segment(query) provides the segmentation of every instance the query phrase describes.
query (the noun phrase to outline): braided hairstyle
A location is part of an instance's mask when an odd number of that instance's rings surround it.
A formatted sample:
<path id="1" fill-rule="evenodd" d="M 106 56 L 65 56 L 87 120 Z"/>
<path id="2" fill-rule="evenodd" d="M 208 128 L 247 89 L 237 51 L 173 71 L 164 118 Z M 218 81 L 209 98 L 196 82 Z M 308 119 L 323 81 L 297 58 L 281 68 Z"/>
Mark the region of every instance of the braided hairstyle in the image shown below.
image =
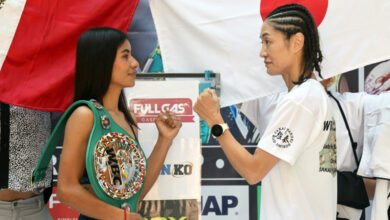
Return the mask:
<path id="1" fill-rule="evenodd" d="M 292 82 L 295 84 L 300 84 L 311 78 L 313 70 L 316 70 L 322 79 L 320 64 L 323 57 L 320 49 L 319 36 L 316 24 L 312 16 L 308 10 L 304 6 L 297 4 L 288 4 L 279 7 L 274 10 L 269 14 L 267 16 L 265 20 L 275 29 L 282 32 L 288 40 L 293 35 L 299 32 L 303 34 L 305 39 L 304 44 L 304 68 L 297 82 Z"/>

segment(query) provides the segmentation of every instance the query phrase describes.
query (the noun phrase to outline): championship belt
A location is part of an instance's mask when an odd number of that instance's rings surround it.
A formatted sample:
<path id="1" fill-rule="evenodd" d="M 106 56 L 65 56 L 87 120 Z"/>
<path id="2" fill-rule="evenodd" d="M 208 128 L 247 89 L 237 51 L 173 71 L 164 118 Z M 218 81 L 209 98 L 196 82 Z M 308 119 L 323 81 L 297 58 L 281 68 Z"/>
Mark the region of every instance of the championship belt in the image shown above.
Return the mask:
<path id="1" fill-rule="evenodd" d="M 62 116 L 56 126 L 43 152 L 37 165 L 32 174 L 31 181 L 33 186 L 38 182 L 44 180 L 47 168 L 54 151 L 64 132 L 65 128 L 66 122 L 74 110 L 81 105 L 86 105 L 93 111 L 94 119 L 94 124 L 89 139 L 86 154 L 86 169 L 88 177 L 92 187 L 98 198 L 111 205 L 121 208 L 129 209 L 134 212 L 136 211 L 137 203 L 146 178 L 147 166 L 147 160 L 137 140 L 130 136 L 127 132 L 114 122 L 110 115 L 101 104 L 94 100 L 88 101 L 81 100 L 72 104 Z M 41 193 L 44 188 L 35 188 L 33 192 Z"/>

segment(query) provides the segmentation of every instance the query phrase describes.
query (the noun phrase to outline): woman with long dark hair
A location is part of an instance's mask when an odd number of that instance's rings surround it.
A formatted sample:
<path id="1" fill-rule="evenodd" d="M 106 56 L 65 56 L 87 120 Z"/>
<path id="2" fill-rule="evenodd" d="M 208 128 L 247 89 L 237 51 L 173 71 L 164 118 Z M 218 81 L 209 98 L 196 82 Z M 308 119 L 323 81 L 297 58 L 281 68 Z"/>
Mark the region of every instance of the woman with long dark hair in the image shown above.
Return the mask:
<path id="1" fill-rule="evenodd" d="M 330 107 L 330 102 L 325 91 L 322 86 L 315 78 L 313 71 L 321 74 L 320 64 L 322 58 L 317 27 L 311 13 L 304 7 L 297 4 L 291 4 L 277 7 L 265 18 L 261 31 L 262 48 L 260 54 L 263 59 L 269 75 L 281 75 L 289 91 L 279 102 L 272 117 L 259 142 L 255 154 L 251 154 L 234 139 L 220 113 L 219 101 L 214 91 L 207 90 L 202 93 L 195 104 L 194 109 L 198 114 L 211 127 L 211 132 L 218 140 L 224 152 L 236 171 L 251 184 L 256 184 L 262 180 L 260 218 L 264 220 L 309 219 L 323 220 L 336 219 L 337 189 L 335 124 Z"/>
<path id="2" fill-rule="evenodd" d="M 75 108 L 71 114 L 66 124 L 65 133 L 58 178 L 58 187 L 57 196 L 59 200 L 81 213 L 80 219 L 96 218 L 103 219 L 143 219 L 136 213 L 136 203 L 143 199 L 157 178 L 168 150 L 181 127 L 181 120 L 170 112 L 161 113 L 155 121 L 159 134 L 156 144 L 149 158 L 145 162 L 145 156 L 137 140 L 138 128 L 135 122 L 135 118 L 127 109 L 124 95 L 122 89 L 126 87 L 133 87 L 135 83 L 136 69 L 139 64 L 131 54 L 131 46 L 125 34 L 118 30 L 110 28 L 95 28 L 87 31 L 80 38 L 77 46 L 74 101 L 85 100 L 92 100 L 93 105 L 81 105 Z M 125 210 L 101 200 L 105 196 L 95 190 L 103 189 L 102 193 L 111 196 L 108 200 L 116 204 L 124 196 L 136 198 L 131 205 L 126 204 Z M 89 161 L 88 157 L 89 145 L 97 130 L 101 130 L 105 136 L 98 137 L 99 142 L 91 144 L 96 146 L 95 156 Z M 97 188 L 93 186 L 91 179 L 98 178 L 96 182 Z M 86 164 L 94 162 L 93 168 L 87 168 Z M 99 112 L 99 117 L 94 113 Z M 94 124 L 94 120 L 100 121 Z"/>

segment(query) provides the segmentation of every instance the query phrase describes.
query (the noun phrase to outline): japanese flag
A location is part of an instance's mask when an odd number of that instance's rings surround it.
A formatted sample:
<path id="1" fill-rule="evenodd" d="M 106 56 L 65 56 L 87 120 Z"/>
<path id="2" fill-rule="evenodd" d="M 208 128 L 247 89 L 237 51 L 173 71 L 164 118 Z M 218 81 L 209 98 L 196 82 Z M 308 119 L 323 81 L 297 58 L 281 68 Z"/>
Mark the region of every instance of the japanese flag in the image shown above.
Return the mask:
<path id="1" fill-rule="evenodd" d="M 294 2 L 306 6 L 315 19 L 319 29 L 321 46 L 324 57 L 322 65 L 322 75 L 326 78 L 369 64 L 385 60 L 390 58 L 390 1 L 386 0 L 341 0 L 245 0 L 241 1 L 233 0 L 151 0 L 151 8 L 155 23 L 163 59 L 164 68 L 165 72 L 202 72 L 206 70 L 212 70 L 221 74 L 222 85 L 221 104 L 225 106 L 238 103 L 286 90 L 284 83 L 280 76 L 272 77 L 267 74 L 263 61 L 259 56 L 261 46 L 259 35 L 263 20 L 267 14 L 278 6 Z"/>

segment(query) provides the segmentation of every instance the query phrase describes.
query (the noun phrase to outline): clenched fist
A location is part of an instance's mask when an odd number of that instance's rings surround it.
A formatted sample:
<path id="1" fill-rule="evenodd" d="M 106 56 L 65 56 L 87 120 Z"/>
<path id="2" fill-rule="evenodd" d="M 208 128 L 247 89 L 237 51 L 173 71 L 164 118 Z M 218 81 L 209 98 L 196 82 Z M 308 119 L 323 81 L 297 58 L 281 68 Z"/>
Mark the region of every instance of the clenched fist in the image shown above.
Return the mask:
<path id="1" fill-rule="evenodd" d="M 199 116 L 201 118 L 207 123 L 210 128 L 215 124 L 218 124 L 223 123 L 223 119 L 220 113 L 219 101 L 217 96 L 215 92 L 214 91 L 209 89 L 205 89 L 200 95 L 197 100 L 193 108 L 194 110 Z"/>
<path id="2" fill-rule="evenodd" d="M 179 117 L 176 116 L 173 112 L 167 111 L 166 112 L 159 114 L 157 118 L 155 119 L 155 123 L 157 127 L 160 136 L 168 139 L 172 140 L 175 138 L 179 131 L 182 126 L 182 123 Z"/>

